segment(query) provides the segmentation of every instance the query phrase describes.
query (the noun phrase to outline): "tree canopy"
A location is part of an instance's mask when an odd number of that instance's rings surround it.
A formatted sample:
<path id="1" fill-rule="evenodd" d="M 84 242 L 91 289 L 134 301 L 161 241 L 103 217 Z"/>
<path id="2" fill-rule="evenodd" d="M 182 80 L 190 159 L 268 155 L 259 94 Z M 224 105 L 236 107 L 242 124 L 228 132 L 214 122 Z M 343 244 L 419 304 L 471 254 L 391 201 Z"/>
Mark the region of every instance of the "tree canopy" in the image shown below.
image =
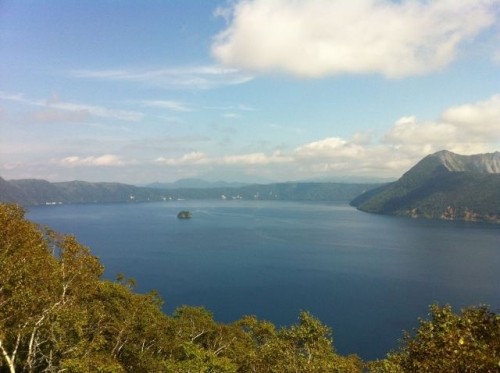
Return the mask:
<path id="1" fill-rule="evenodd" d="M 364 363 L 355 355 L 341 356 L 334 349 L 331 329 L 308 312 L 300 312 L 297 324 L 281 328 L 249 315 L 229 324 L 217 323 L 210 312 L 203 308 L 185 306 L 178 308 L 171 316 L 162 312 L 162 301 L 156 293 L 140 294 L 133 292 L 133 282 L 120 275 L 115 282 L 103 279 L 103 266 L 95 256 L 72 236 L 58 234 L 46 228 L 41 228 L 25 218 L 23 209 L 15 205 L 0 204 L 0 372 L 278 372 L 361 372 L 367 369 L 373 372 L 492 372 L 500 370 L 500 317 L 484 306 L 466 309 L 456 315 L 450 307 L 431 306 L 430 320 L 420 320 L 420 326 L 413 335 L 406 334 L 400 348 L 379 361 Z"/>

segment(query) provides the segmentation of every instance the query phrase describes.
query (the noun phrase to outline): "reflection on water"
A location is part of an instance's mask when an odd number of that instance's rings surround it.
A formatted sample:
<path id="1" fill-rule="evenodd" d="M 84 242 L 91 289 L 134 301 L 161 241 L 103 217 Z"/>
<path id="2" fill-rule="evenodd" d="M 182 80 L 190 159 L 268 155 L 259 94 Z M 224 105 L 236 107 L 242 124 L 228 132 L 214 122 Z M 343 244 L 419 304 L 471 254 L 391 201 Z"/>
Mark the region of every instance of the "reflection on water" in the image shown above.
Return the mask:
<path id="1" fill-rule="evenodd" d="M 340 353 L 357 353 L 366 359 L 380 357 L 396 345 L 403 329 L 409 330 L 417 325 L 416 318 L 426 316 L 428 305 L 434 302 L 450 303 L 457 307 L 482 303 L 490 304 L 497 311 L 500 307 L 499 291 L 500 281 L 500 226 L 454 222 L 415 220 L 362 213 L 344 204 L 331 204 L 253 201 L 177 201 L 165 203 L 137 204 L 56 206 L 32 208 L 27 217 L 63 232 L 74 233 L 81 242 L 91 247 L 106 265 L 106 276 L 113 278 L 119 271 L 138 280 L 138 291 L 156 289 L 163 295 L 168 313 L 181 304 L 203 305 L 214 312 L 216 319 L 229 322 L 249 313 L 282 325 L 295 322 L 300 310 L 307 309 L 334 329 L 334 344 Z M 190 210 L 194 217 L 186 222 L 175 218 L 180 209 Z"/>

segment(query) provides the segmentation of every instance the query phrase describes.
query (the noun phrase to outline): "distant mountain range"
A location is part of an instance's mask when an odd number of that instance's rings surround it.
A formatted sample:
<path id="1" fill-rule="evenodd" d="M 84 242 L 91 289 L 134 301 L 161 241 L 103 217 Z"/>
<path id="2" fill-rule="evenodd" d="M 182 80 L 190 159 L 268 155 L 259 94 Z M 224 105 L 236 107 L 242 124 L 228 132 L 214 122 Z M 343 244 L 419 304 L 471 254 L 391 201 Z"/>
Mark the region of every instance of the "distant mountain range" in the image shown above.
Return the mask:
<path id="1" fill-rule="evenodd" d="M 165 184 L 156 183 L 143 187 L 117 183 L 93 183 L 78 181 L 52 183 L 44 180 L 29 179 L 25 180 L 5 180 L 0 177 L 0 201 L 18 203 L 26 206 L 39 205 L 89 203 L 115 203 L 177 200 L 188 199 L 257 200 L 328 201 L 350 201 L 352 205 L 363 211 L 377 213 L 424 218 L 493 222 L 500 223 L 500 152 L 465 156 L 446 151 L 441 151 L 426 157 L 403 175 L 399 180 L 386 184 L 366 183 L 311 182 L 300 182 L 246 185 L 237 183 L 209 182 L 197 179 L 186 179 L 175 183 Z"/>
<path id="2" fill-rule="evenodd" d="M 454 220 L 500 222 L 500 152 L 465 156 L 446 151 L 440 151 L 426 157 L 407 172 L 397 181 L 366 192 L 353 200 L 351 204 L 362 211 L 386 214 Z"/>
<path id="3" fill-rule="evenodd" d="M 167 188 L 161 189 L 161 185 L 142 187 L 117 183 L 93 183 L 78 181 L 52 183 L 44 180 L 29 179 L 8 181 L 0 178 L 0 201 L 18 203 L 25 206 L 61 204 L 92 203 L 119 203 L 132 202 L 163 201 L 183 199 L 221 199 L 225 200 L 240 199 L 314 201 L 349 201 L 361 193 L 380 185 L 376 184 L 313 183 L 283 183 L 260 185 L 250 185 L 240 186 L 233 184 L 224 185 L 209 183 L 203 188 L 200 182 L 182 183 L 177 185 L 190 185 L 190 187 Z"/>
<path id="4" fill-rule="evenodd" d="M 233 182 L 228 182 L 220 181 L 212 182 L 201 179 L 193 178 L 187 178 L 185 179 L 181 179 L 171 183 L 161 183 L 157 182 L 146 185 L 148 187 L 158 189 L 169 189 L 192 188 L 198 189 L 217 188 L 234 188 L 244 186 L 249 184 Z"/>

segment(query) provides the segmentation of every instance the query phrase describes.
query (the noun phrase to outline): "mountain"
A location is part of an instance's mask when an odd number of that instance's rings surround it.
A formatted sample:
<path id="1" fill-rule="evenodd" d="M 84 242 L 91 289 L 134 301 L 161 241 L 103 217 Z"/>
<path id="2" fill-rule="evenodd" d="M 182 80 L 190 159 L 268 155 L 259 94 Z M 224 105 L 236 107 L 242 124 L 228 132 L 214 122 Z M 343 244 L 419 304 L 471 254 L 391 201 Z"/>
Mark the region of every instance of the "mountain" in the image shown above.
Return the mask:
<path id="1" fill-rule="evenodd" d="M 144 188 L 131 185 L 116 183 L 91 183 L 80 181 L 76 181 L 53 183 L 44 180 L 32 179 L 16 180 L 6 181 L 0 177 L 0 201 L 5 202 L 12 202 L 27 206 L 32 205 L 54 204 L 67 203 L 111 203 L 135 201 L 159 201 L 165 199 L 163 191 L 150 188 Z"/>
<path id="2" fill-rule="evenodd" d="M 198 187 L 167 189 L 160 189 L 149 187 L 141 187 L 117 183 L 93 183 L 78 181 L 51 183 L 44 180 L 36 180 L 32 179 L 7 181 L 0 178 L 0 201 L 18 203 L 26 206 L 33 205 L 77 203 L 112 203 L 158 201 L 185 199 L 213 199 L 282 200 L 305 201 L 349 201 L 360 194 L 379 185 L 375 184 L 316 183 L 283 183 L 260 185 L 247 185 L 238 187 L 231 184 L 221 187 L 215 187 L 211 184 L 205 188 Z"/>
<path id="3" fill-rule="evenodd" d="M 464 156 L 444 150 L 425 157 L 398 180 L 394 182 L 364 193 L 353 200 L 351 204 L 362 211 L 386 214 L 454 220 L 487 221 L 500 223 L 500 152 Z"/>
<path id="4" fill-rule="evenodd" d="M 18 187 L 12 183 L 7 181 L 0 177 L 0 200 L 3 201 L 15 202 L 20 201 L 30 201 L 30 199 L 23 190 Z"/>
<path id="5" fill-rule="evenodd" d="M 185 188 L 175 189 L 167 191 L 171 199 L 225 199 L 266 200 L 307 201 L 350 201 L 358 195 L 366 191 L 375 188 L 381 184 L 358 184 L 336 183 L 275 183 L 260 185 L 261 184 L 248 185 L 240 187 L 210 188 L 203 189 L 189 188 Z"/>

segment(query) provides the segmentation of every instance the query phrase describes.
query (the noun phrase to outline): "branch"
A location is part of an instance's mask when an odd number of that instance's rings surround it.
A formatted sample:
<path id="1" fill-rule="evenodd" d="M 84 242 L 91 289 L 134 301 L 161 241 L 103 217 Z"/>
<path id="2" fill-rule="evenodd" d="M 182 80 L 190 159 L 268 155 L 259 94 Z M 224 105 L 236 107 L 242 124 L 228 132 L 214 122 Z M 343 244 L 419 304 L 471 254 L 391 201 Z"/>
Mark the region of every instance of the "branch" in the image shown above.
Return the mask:
<path id="1" fill-rule="evenodd" d="M 191 342 L 194 342 L 195 340 L 208 332 L 207 330 L 202 330 L 200 333 L 195 336 L 191 338 Z"/>
<path id="2" fill-rule="evenodd" d="M 233 337 L 230 342 L 225 345 L 222 346 L 217 349 L 214 353 L 217 357 L 219 354 L 220 353 L 227 348 L 233 343 L 236 338 L 237 337 Z"/>
<path id="3" fill-rule="evenodd" d="M 15 368 L 14 364 L 16 351 L 17 350 L 17 346 L 16 345 L 16 349 L 13 354 L 10 358 L 6 350 L 3 345 L 2 341 L 0 339 L 0 348 L 2 352 L 2 354 L 7 363 L 8 366 L 11 373 L 15 373 Z M 18 334 L 18 338 L 19 340 L 19 336 Z"/>

